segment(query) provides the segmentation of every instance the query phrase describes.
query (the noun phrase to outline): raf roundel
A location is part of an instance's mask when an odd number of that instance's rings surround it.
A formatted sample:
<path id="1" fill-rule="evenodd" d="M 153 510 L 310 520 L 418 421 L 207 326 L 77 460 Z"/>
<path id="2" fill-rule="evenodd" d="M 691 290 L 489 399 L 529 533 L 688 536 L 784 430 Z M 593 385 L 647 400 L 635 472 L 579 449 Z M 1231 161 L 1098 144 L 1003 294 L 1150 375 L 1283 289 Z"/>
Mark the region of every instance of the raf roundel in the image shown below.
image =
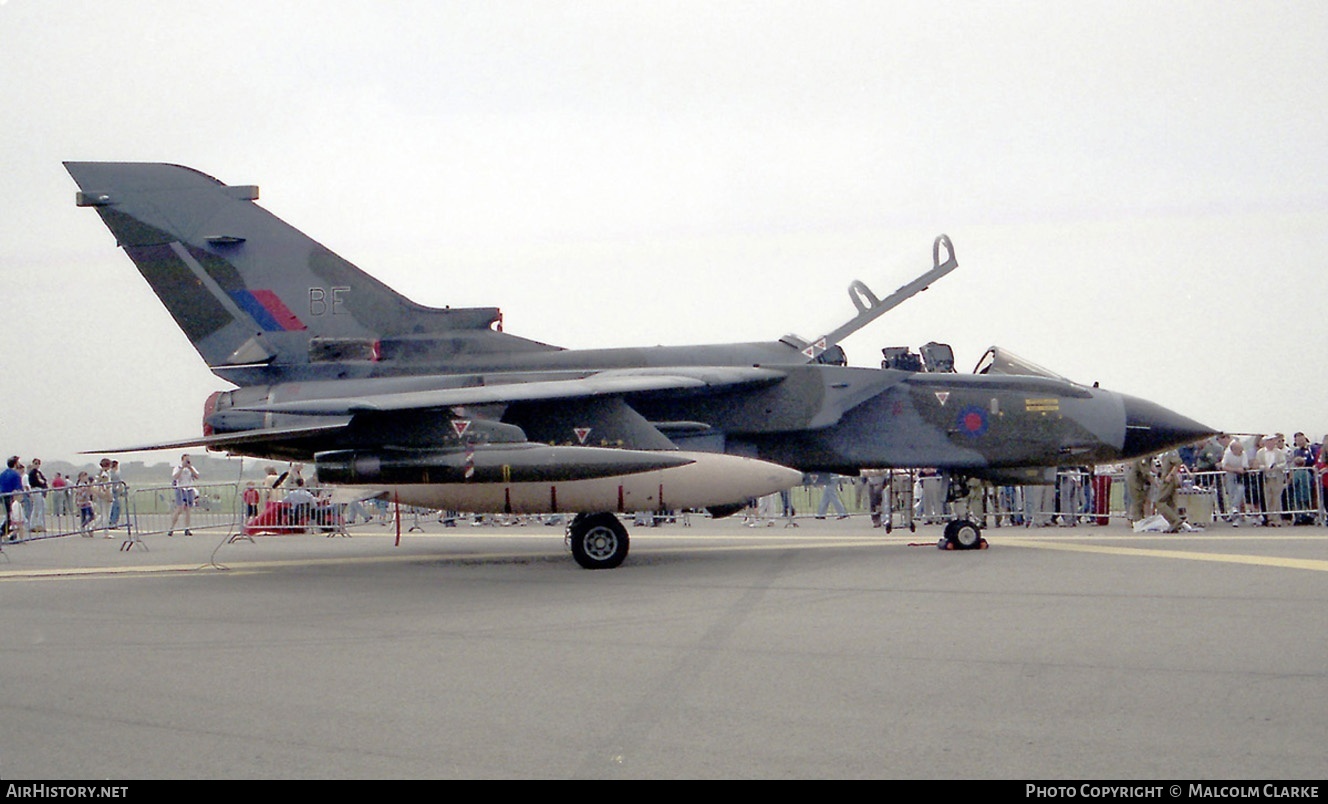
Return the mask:
<path id="1" fill-rule="evenodd" d="M 968 406 L 958 413 L 957 426 L 959 431 L 973 437 L 977 437 L 986 433 L 988 426 L 988 418 L 985 410 L 977 406 Z"/>

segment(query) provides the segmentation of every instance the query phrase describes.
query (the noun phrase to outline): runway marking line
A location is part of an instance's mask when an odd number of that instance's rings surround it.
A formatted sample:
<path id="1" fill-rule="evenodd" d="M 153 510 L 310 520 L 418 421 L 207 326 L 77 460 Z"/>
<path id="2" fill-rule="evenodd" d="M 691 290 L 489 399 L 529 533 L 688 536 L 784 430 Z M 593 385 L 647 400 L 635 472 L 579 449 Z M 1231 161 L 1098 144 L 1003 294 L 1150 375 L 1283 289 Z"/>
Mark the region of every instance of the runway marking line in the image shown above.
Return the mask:
<path id="1" fill-rule="evenodd" d="M 1305 559 L 1225 553 L 1207 553 L 1168 549 L 1068 543 L 1070 542 L 1013 537 L 1001 539 L 1001 544 L 1016 547 L 1094 553 L 1110 555 L 1190 560 L 1321 571 L 1328 571 L 1328 560 L 1316 559 Z"/>
<path id="2" fill-rule="evenodd" d="M 114 567 L 107 566 L 97 567 L 0 570 L 0 583 L 8 581 L 65 578 L 84 578 L 118 576 L 139 576 L 197 572 L 207 570 L 226 575 L 253 574 L 264 571 L 289 567 L 322 566 L 345 564 L 406 562 L 445 558 L 464 559 L 491 558 L 498 554 L 472 554 L 434 557 L 412 553 L 408 555 L 364 556 L 333 558 L 312 558 L 225 562 L 214 564 L 173 564 Z"/>

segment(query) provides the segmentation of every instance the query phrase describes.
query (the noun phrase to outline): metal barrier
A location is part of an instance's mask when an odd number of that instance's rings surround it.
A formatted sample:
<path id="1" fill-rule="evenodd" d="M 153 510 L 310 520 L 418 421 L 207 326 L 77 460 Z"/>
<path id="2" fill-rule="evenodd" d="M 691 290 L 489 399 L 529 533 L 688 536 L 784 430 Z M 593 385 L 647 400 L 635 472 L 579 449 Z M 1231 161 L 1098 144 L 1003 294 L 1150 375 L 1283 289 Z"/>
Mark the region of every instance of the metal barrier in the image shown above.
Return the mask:
<path id="1" fill-rule="evenodd" d="M 1275 526 L 1286 524 L 1323 524 L 1327 519 L 1324 509 L 1324 471 L 1310 467 L 1295 467 L 1288 470 L 1250 470 L 1243 473 L 1220 471 L 1190 473 L 1195 487 L 1210 489 L 1215 498 L 1213 519 L 1239 524 L 1243 522 Z"/>
<path id="2" fill-rule="evenodd" d="M 121 482 L 111 483 L 88 483 L 41 490 L 33 490 L 0 495 L 5 525 L 4 543 L 17 543 L 73 535 L 94 536 L 100 533 L 106 538 L 114 538 L 116 531 L 130 532 L 131 521 L 126 500 L 126 485 Z"/>
<path id="3" fill-rule="evenodd" d="M 185 488 L 166 486 L 133 488 L 129 494 L 129 507 L 132 539 L 147 535 L 183 533 L 190 534 L 194 528 L 213 530 L 223 529 L 228 533 L 236 531 L 240 515 L 239 482 L 221 483 L 197 483 Z"/>
<path id="4" fill-rule="evenodd" d="M 1191 524 L 1205 525 L 1220 521 L 1259 524 L 1328 524 L 1328 514 L 1325 510 L 1325 471 L 1311 467 L 1296 467 L 1279 474 L 1255 469 L 1240 475 L 1220 471 L 1184 472 L 1178 495 L 1177 511 Z M 1104 524 L 1111 519 L 1128 518 L 1130 492 L 1123 471 L 1109 469 L 1105 471 L 1061 470 L 1054 485 L 989 488 L 985 512 L 995 515 L 998 527 L 1003 522 L 1028 526 L 1072 525 L 1086 522 Z M 1144 506 L 1146 514 L 1152 513 L 1153 489 L 1149 486 Z"/>
<path id="5" fill-rule="evenodd" d="M 918 480 L 914 515 L 925 524 L 945 523 L 954 516 L 966 514 L 982 523 L 998 527 L 1039 527 L 1055 525 L 1106 524 L 1110 518 L 1124 516 L 1124 505 L 1115 502 L 1113 495 L 1119 473 L 1095 473 L 1085 467 L 1059 470 L 1053 483 L 1038 485 L 998 485 L 971 483 L 967 501 L 947 502 L 949 479 L 940 475 L 923 476 Z"/>
<path id="6" fill-rule="evenodd" d="M 965 514 L 998 527 L 1036 525 L 1090 523 L 1106 524 L 1109 518 L 1124 518 L 1127 506 L 1117 498 L 1121 488 L 1119 472 L 1091 472 L 1086 469 L 1067 469 L 1060 472 L 1055 483 L 1042 486 L 994 486 L 983 483 L 972 483 L 968 499 L 957 503 L 947 500 L 951 478 L 938 474 L 923 474 L 916 470 L 895 469 L 887 472 L 880 516 L 898 527 L 947 523 L 955 516 Z M 772 505 L 757 505 L 748 517 L 762 522 L 782 520 L 791 524 L 797 519 L 820 513 L 823 485 L 807 483 L 771 498 L 776 500 Z M 872 515 L 866 488 L 867 478 L 844 476 L 837 478 L 840 495 L 851 517 Z"/>
<path id="7" fill-rule="evenodd" d="M 282 500 L 292 489 L 271 490 L 238 481 L 195 485 L 190 490 L 166 486 L 129 489 L 124 483 L 97 483 L 0 495 L 6 530 L 2 544 L 74 535 L 111 538 L 124 534 L 126 550 L 141 543 L 141 536 L 190 532 L 194 529 L 221 530 L 233 539 L 263 534 L 318 532 L 347 536 L 350 528 L 372 524 L 391 526 L 399 516 L 414 531 L 426 517 L 453 524 L 460 515 L 396 507 L 380 499 L 333 500 L 332 489 L 307 487 L 314 501 L 294 504 Z M 1312 467 L 1295 467 L 1281 473 L 1253 470 L 1240 474 L 1221 471 L 1185 472 L 1179 495 L 1179 511 L 1191 524 L 1225 522 L 1267 525 L 1328 523 L 1328 472 Z M 1063 469 L 1053 485 L 1017 486 L 983 486 L 968 503 L 969 515 L 998 527 L 1102 524 L 1129 516 L 1129 492 L 1122 470 Z M 955 504 L 946 501 L 946 477 L 899 472 L 890 474 L 887 515 L 905 514 L 905 524 L 945 522 L 955 514 Z M 804 485 L 772 500 L 758 518 L 792 520 L 795 508 L 805 513 L 818 508 L 820 488 Z M 854 515 L 871 512 L 861 504 L 866 495 L 845 494 Z M 866 480 L 846 477 L 836 481 L 849 486 Z"/>
<path id="8" fill-rule="evenodd" d="M 223 530 L 234 538 L 314 532 L 346 536 L 348 527 L 376 522 L 387 525 L 393 512 L 389 507 L 358 499 L 345 502 L 335 500 L 333 488 L 309 486 L 301 487 L 308 493 L 291 501 L 292 488 L 265 489 L 250 483 L 194 484 L 192 505 L 183 490 L 168 486 L 133 490 L 131 508 L 135 530 L 139 535 L 185 533 L 194 529 Z"/>
<path id="9" fill-rule="evenodd" d="M 377 498 L 336 499 L 336 488 L 307 486 L 311 501 L 288 501 L 293 488 L 266 489 L 246 480 L 216 483 L 196 483 L 183 489 L 170 485 L 129 488 L 126 483 L 95 483 L 0 495 L 0 519 L 7 527 L 0 541 L 0 555 L 7 544 L 74 535 L 111 537 L 124 536 L 123 550 L 143 545 L 142 536 L 188 534 L 196 530 L 220 532 L 232 540 L 256 536 L 314 532 L 334 536 L 348 536 L 351 529 L 373 524 L 388 527 L 398 522 L 411 530 L 419 530 L 424 519 L 448 516 L 453 523 L 456 515 L 396 506 Z M 9 519 L 15 511 L 13 533 L 8 530 Z"/>
<path id="10" fill-rule="evenodd" d="M 261 490 L 257 499 L 247 492 L 255 486 L 238 482 L 198 483 L 186 488 L 159 486 L 129 488 L 124 482 L 75 485 L 41 492 L 17 492 L 0 496 L 7 524 L 16 502 L 19 506 L 12 533 L 6 531 L 4 544 L 75 535 L 125 539 L 124 550 L 142 544 L 141 536 L 187 534 L 197 529 L 218 532 L 231 536 L 315 531 L 341 535 L 353 524 L 391 524 L 396 513 L 392 507 L 363 500 L 332 502 L 330 489 L 308 487 L 315 503 L 296 506 L 273 498 L 286 496 L 290 489 Z"/>
<path id="11" fill-rule="evenodd" d="M 339 498 L 335 487 L 304 486 L 296 488 L 283 487 L 276 490 L 258 489 L 248 483 L 245 489 L 237 492 L 238 518 L 241 526 L 233 538 L 251 538 L 256 535 L 274 535 L 315 532 L 331 536 L 349 536 L 350 528 L 372 524 L 388 526 L 412 516 L 415 523 L 408 526 L 408 530 L 422 530 L 420 518 L 438 516 L 438 512 L 421 509 L 405 508 L 387 504 L 380 494 L 346 500 Z"/>

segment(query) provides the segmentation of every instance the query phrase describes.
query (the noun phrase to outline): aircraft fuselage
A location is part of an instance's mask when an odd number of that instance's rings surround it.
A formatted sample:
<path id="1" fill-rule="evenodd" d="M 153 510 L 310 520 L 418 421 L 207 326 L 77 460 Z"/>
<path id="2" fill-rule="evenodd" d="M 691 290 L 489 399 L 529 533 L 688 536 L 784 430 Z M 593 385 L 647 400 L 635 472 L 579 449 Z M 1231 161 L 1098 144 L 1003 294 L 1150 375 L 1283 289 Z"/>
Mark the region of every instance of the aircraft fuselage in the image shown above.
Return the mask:
<path id="1" fill-rule="evenodd" d="M 448 373 L 289 383 L 236 390 L 209 416 L 216 433 L 314 423 L 310 416 L 228 411 L 248 404 L 322 398 L 330 399 L 453 388 L 482 388 L 514 383 L 586 377 L 609 369 L 734 366 L 769 369 L 776 378 L 746 385 L 629 393 L 621 398 L 651 426 L 641 433 L 662 430 L 673 442 L 665 446 L 634 433 L 628 413 L 609 404 L 517 402 L 486 412 L 521 428 L 532 442 L 652 449 L 669 446 L 759 458 L 805 471 L 854 473 L 863 468 L 938 466 L 980 475 L 1005 470 L 1121 461 L 1173 445 L 1177 431 L 1205 432 L 1203 427 L 1162 409 L 1142 411 L 1131 397 L 1048 377 L 917 372 L 788 362 L 796 350 L 776 341 L 766 344 L 561 351 L 527 354 L 508 360 L 485 358 L 453 365 Z M 389 442 L 400 448 L 429 448 L 447 434 L 456 409 L 399 412 L 391 417 Z M 384 417 L 365 410 L 336 442 L 303 452 L 286 445 L 266 457 L 313 459 L 314 451 L 367 448 L 384 443 Z"/>

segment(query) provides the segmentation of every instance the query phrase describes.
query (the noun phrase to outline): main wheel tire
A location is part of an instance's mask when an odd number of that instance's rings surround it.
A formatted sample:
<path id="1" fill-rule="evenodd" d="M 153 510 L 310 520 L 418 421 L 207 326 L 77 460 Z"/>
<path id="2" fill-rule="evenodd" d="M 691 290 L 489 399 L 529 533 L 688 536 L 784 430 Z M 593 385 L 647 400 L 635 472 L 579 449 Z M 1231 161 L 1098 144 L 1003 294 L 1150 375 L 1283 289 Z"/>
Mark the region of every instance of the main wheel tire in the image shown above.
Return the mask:
<path id="1" fill-rule="evenodd" d="M 570 538 L 572 554 L 576 562 L 585 569 L 610 569 L 620 566 L 628 555 L 629 541 L 627 531 L 615 515 L 608 513 L 577 516 L 570 525 Z"/>
<path id="2" fill-rule="evenodd" d="M 953 520 L 945 527 L 945 537 L 955 550 L 964 550 L 979 549 L 982 543 L 981 530 L 977 524 L 967 520 Z"/>

